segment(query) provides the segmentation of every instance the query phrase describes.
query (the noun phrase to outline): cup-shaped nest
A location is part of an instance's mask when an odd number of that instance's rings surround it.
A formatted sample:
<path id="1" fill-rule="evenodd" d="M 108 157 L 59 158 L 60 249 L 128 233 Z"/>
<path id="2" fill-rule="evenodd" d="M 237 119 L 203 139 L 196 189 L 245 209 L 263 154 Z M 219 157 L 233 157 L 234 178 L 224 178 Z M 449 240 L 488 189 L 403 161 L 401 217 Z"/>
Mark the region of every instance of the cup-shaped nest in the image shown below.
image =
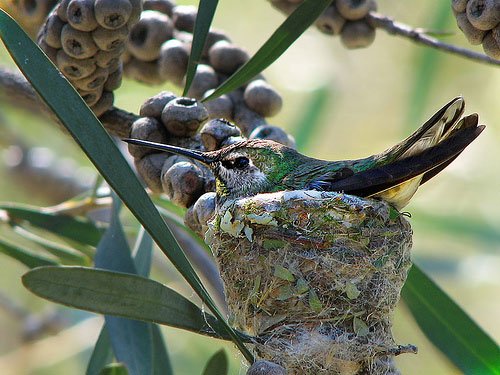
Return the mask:
<path id="1" fill-rule="evenodd" d="M 393 355 L 415 350 L 413 346 L 405 347 L 396 345 L 391 332 L 392 314 L 411 265 L 410 254 L 412 230 L 407 220 L 385 202 L 329 192 L 307 191 L 293 191 L 259 195 L 228 202 L 218 208 L 214 220 L 210 223 L 206 238 L 216 257 L 225 288 L 231 323 L 239 329 L 258 337 L 254 348 L 257 357 L 275 362 L 286 368 L 289 374 L 352 374 L 365 373 L 376 374 L 397 373 L 392 362 Z"/>

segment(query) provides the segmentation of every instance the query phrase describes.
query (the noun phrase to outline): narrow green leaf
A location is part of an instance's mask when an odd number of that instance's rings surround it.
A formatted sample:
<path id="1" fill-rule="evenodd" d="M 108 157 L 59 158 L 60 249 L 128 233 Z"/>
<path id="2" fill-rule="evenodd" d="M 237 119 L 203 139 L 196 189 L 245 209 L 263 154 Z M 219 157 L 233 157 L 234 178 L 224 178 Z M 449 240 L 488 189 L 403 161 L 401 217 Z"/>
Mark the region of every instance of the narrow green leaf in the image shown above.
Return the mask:
<path id="1" fill-rule="evenodd" d="M 202 247 L 207 251 L 207 253 L 211 254 L 211 252 L 206 244 L 203 239 L 185 224 L 183 218 L 173 213 L 169 210 L 164 208 L 161 206 L 157 206 L 157 208 L 160 213 L 165 220 L 169 228 L 174 225 L 180 228 L 190 236 L 195 241 Z"/>
<path id="2" fill-rule="evenodd" d="M 150 271 L 152 258 L 153 242 L 151 237 L 145 230 L 141 225 L 139 232 L 133 252 L 134 262 L 136 271 L 136 275 L 137 274 L 144 277 L 148 277 Z"/>
<path id="3" fill-rule="evenodd" d="M 99 336 L 92 352 L 91 357 L 87 366 L 86 375 L 99 375 L 102 369 L 113 360 L 113 354 L 109 337 L 108 332 L 104 324 L 100 332 Z"/>
<path id="4" fill-rule="evenodd" d="M 331 103 L 331 92 L 330 85 L 325 85 L 316 89 L 310 96 L 310 98 L 303 109 L 303 113 L 299 116 L 293 128 L 293 133 L 295 138 L 297 150 L 302 151 L 306 150 L 314 136 L 316 136 L 321 124 L 321 119 L 327 107 L 327 103 Z"/>
<path id="5" fill-rule="evenodd" d="M 125 365 L 121 363 L 112 363 L 103 368 L 99 373 L 99 375 L 128 375 L 129 373 Z"/>
<path id="6" fill-rule="evenodd" d="M 295 278 L 291 271 L 281 265 L 276 265 L 275 268 L 273 275 L 283 280 L 293 282 L 295 281 Z"/>
<path id="7" fill-rule="evenodd" d="M 195 75 L 197 66 L 201 58 L 206 41 L 207 36 L 215 13 L 218 4 L 218 0 L 200 0 L 194 29 L 191 50 L 189 58 L 186 76 L 186 82 L 183 93 L 183 97 L 187 95 L 193 79 Z"/>
<path id="8" fill-rule="evenodd" d="M 12 220 L 24 220 L 36 227 L 44 229 L 48 231 L 77 242 L 87 244 L 93 246 L 97 245 L 103 233 L 103 228 L 97 227 L 94 223 L 89 220 L 82 219 L 69 216 L 45 212 L 43 208 L 15 203 L 5 203 L 0 205 L 0 210 L 6 211 Z"/>
<path id="9" fill-rule="evenodd" d="M 223 83 L 210 95 L 202 101 L 207 101 L 214 99 L 243 85 L 251 79 L 269 66 L 285 52 L 290 46 L 321 14 L 331 3 L 331 0 L 305 0 L 278 28 L 257 52 L 254 56 Z"/>
<path id="10" fill-rule="evenodd" d="M 174 375 L 171 363 L 163 337 L 163 336 L 159 327 L 157 324 L 152 324 L 153 342 L 153 375 Z"/>
<path id="11" fill-rule="evenodd" d="M 217 327 L 229 335 L 249 362 L 253 362 L 253 356 L 226 321 L 216 305 L 155 208 L 153 204 L 128 164 L 102 126 L 75 90 L 12 18 L 0 9 L 0 35 L 14 60 L 43 100 L 54 112 L 109 184 L 125 203 L 140 222 L 148 231 L 165 254 L 207 306 L 222 323 Z"/>
<path id="12" fill-rule="evenodd" d="M 172 214 L 182 219 L 185 215 L 187 210 L 186 209 L 181 207 L 174 204 L 169 200 L 165 198 L 161 195 L 155 195 L 151 197 L 151 198 L 155 205 L 161 207 Z"/>
<path id="13" fill-rule="evenodd" d="M 146 322 L 119 317 L 106 315 L 105 320 L 111 343 L 116 359 L 125 364 L 128 371 L 131 375 L 153 375 L 153 370 L 152 363 L 153 359 L 152 336 L 151 324 Z"/>
<path id="14" fill-rule="evenodd" d="M 51 265 L 55 265 L 58 263 L 56 261 L 40 255 L 36 254 L 24 247 L 16 244 L 13 244 L 1 238 L 0 239 L 0 252 L 17 260 L 25 265 L 30 268 Z"/>
<path id="15" fill-rule="evenodd" d="M 18 235 L 39 245 L 45 249 L 46 251 L 59 259 L 60 263 L 70 265 L 90 265 L 91 259 L 76 250 L 68 246 L 51 241 L 36 234 L 19 225 L 15 225 L 11 227 Z"/>
<path id="16" fill-rule="evenodd" d="M 158 323 L 214 337 L 219 337 L 214 331 L 219 332 L 221 323 L 212 316 L 201 311 L 195 304 L 171 289 L 155 281 L 135 275 L 82 267 L 65 266 L 59 267 L 49 266 L 35 269 L 22 276 L 23 283 L 27 289 L 39 296 L 57 303 L 84 310 L 99 313 Z M 221 338 L 229 339 L 227 334 Z"/>
<path id="17" fill-rule="evenodd" d="M 209 360 L 206 365 L 202 375 L 228 375 L 228 359 L 224 349 L 221 349 L 215 353 Z"/>
<path id="18" fill-rule="evenodd" d="M 96 268 L 103 268 L 103 269 L 134 274 L 136 273 L 134 262 L 132 260 L 129 246 L 119 218 L 119 214 L 121 207 L 121 202 L 113 193 L 113 201 L 110 224 L 98 245 L 94 261 Z"/>
<path id="19" fill-rule="evenodd" d="M 429 339 L 459 368 L 466 374 L 500 374 L 500 350 L 498 346 L 461 308 L 425 274 L 414 264 L 409 273 L 407 281 L 402 291 L 403 299 L 422 330 Z"/>
<path id="20" fill-rule="evenodd" d="M 152 375 L 153 371 L 153 363 L 152 332 L 151 325 L 145 322 L 113 316 L 105 315 L 105 325 L 108 332 L 113 351 L 118 361 L 124 363 L 131 375 Z M 98 245 L 95 258 L 95 266 L 103 269 L 136 274 L 136 269 L 126 237 L 119 216 L 122 204 L 116 194 L 112 192 L 112 198 L 113 202 L 112 207 L 110 224 Z"/>

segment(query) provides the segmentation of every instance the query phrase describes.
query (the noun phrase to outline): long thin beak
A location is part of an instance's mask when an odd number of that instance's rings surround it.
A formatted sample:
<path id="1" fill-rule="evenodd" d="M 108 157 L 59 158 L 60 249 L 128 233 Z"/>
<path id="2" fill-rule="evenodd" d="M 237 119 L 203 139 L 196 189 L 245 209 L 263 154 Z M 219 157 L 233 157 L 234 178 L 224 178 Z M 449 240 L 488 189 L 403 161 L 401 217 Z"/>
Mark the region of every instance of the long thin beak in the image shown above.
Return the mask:
<path id="1" fill-rule="evenodd" d="M 124 138 L 122 140 L 130 144 L 145 147 L 156 149 L 162 151 L 170 152 L 175 154 L 185 156 L 197 160 L 201 162 L 209 165 L 215 161 L 213 158 L 209 157 L 203 152 L 170 145 L 148 141 L 136 139 Z"/>

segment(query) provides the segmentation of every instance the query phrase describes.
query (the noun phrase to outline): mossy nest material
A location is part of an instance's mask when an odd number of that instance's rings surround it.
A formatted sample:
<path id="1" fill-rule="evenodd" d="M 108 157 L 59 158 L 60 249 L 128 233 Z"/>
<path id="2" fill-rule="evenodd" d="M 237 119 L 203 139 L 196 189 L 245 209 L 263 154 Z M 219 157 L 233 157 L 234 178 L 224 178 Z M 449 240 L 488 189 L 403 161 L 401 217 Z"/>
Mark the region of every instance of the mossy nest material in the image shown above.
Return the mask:
<path id="1" fill-rule="evenodd" d="M 404 347 L 396 345 L 391 332 L 392 314 L 411 265 L 410 256 L 412 230 L 407 220 L 385 202 L 328 192 L 308 191 L 294 191 L 259 195 L 228 202 L 218 209 L 206 237 L 216 257 L 224 284 L 231 322 L 235 327 L 259 338 L 254 348 L 257 357 L 275 362 L 285 367 L 289 374 L 347 374 L 370 373 L 376 374 L 397 373 L 392 362 L 393 355 L 415 350 L 413 346 Z"/>

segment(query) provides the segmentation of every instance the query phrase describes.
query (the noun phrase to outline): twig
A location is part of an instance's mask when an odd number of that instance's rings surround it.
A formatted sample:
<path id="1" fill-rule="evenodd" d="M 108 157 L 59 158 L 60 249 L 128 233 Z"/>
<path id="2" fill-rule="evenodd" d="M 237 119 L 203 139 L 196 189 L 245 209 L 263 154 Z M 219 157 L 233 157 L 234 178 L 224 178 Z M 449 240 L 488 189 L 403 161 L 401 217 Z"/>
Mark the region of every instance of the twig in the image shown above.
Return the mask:
<path id="1" fill-rule="evenodd" d="M 19 304 L 2 291 L 0 291 L 0 309 L 4 310 L 12 315 L 18 319 L 25 319 L 30 313 L 30 311 Z"/>
<path id="2" fill-rule="evenodd" d="M 48 118 L 56 122 L 62 127 L 52 112 L 39 98 L 27 80 L 21 74 L 0 65 L 0 98 L 2 102 L 11 104 L 16 107 L 25 109 L 36 114 L 42 114 Z M 128 137 L 132 123 L 139 117 L 135 114 L 116 108 L 112 108 L 99 118 L 105 128 L 110 134 L 121 138 Z"/>
<path id="3" fill-rule="evenodd" d="M 441 50 L 473 60 L 483 63 L 495 65 L 500 65 L 500 61 L 489 57 L 483 54 L 460 47 L 445 43 L 426 34 L 422 29 L 414 29 L 407 25 L 397 22 L 386 16 L 374 12 L 370 12 L 367 17 L 371 24 L 378 28 L 384 29 L 387 33 L 402 36 L 411 40 L 417 43 L 423 44 L 430 47 Z"/>

